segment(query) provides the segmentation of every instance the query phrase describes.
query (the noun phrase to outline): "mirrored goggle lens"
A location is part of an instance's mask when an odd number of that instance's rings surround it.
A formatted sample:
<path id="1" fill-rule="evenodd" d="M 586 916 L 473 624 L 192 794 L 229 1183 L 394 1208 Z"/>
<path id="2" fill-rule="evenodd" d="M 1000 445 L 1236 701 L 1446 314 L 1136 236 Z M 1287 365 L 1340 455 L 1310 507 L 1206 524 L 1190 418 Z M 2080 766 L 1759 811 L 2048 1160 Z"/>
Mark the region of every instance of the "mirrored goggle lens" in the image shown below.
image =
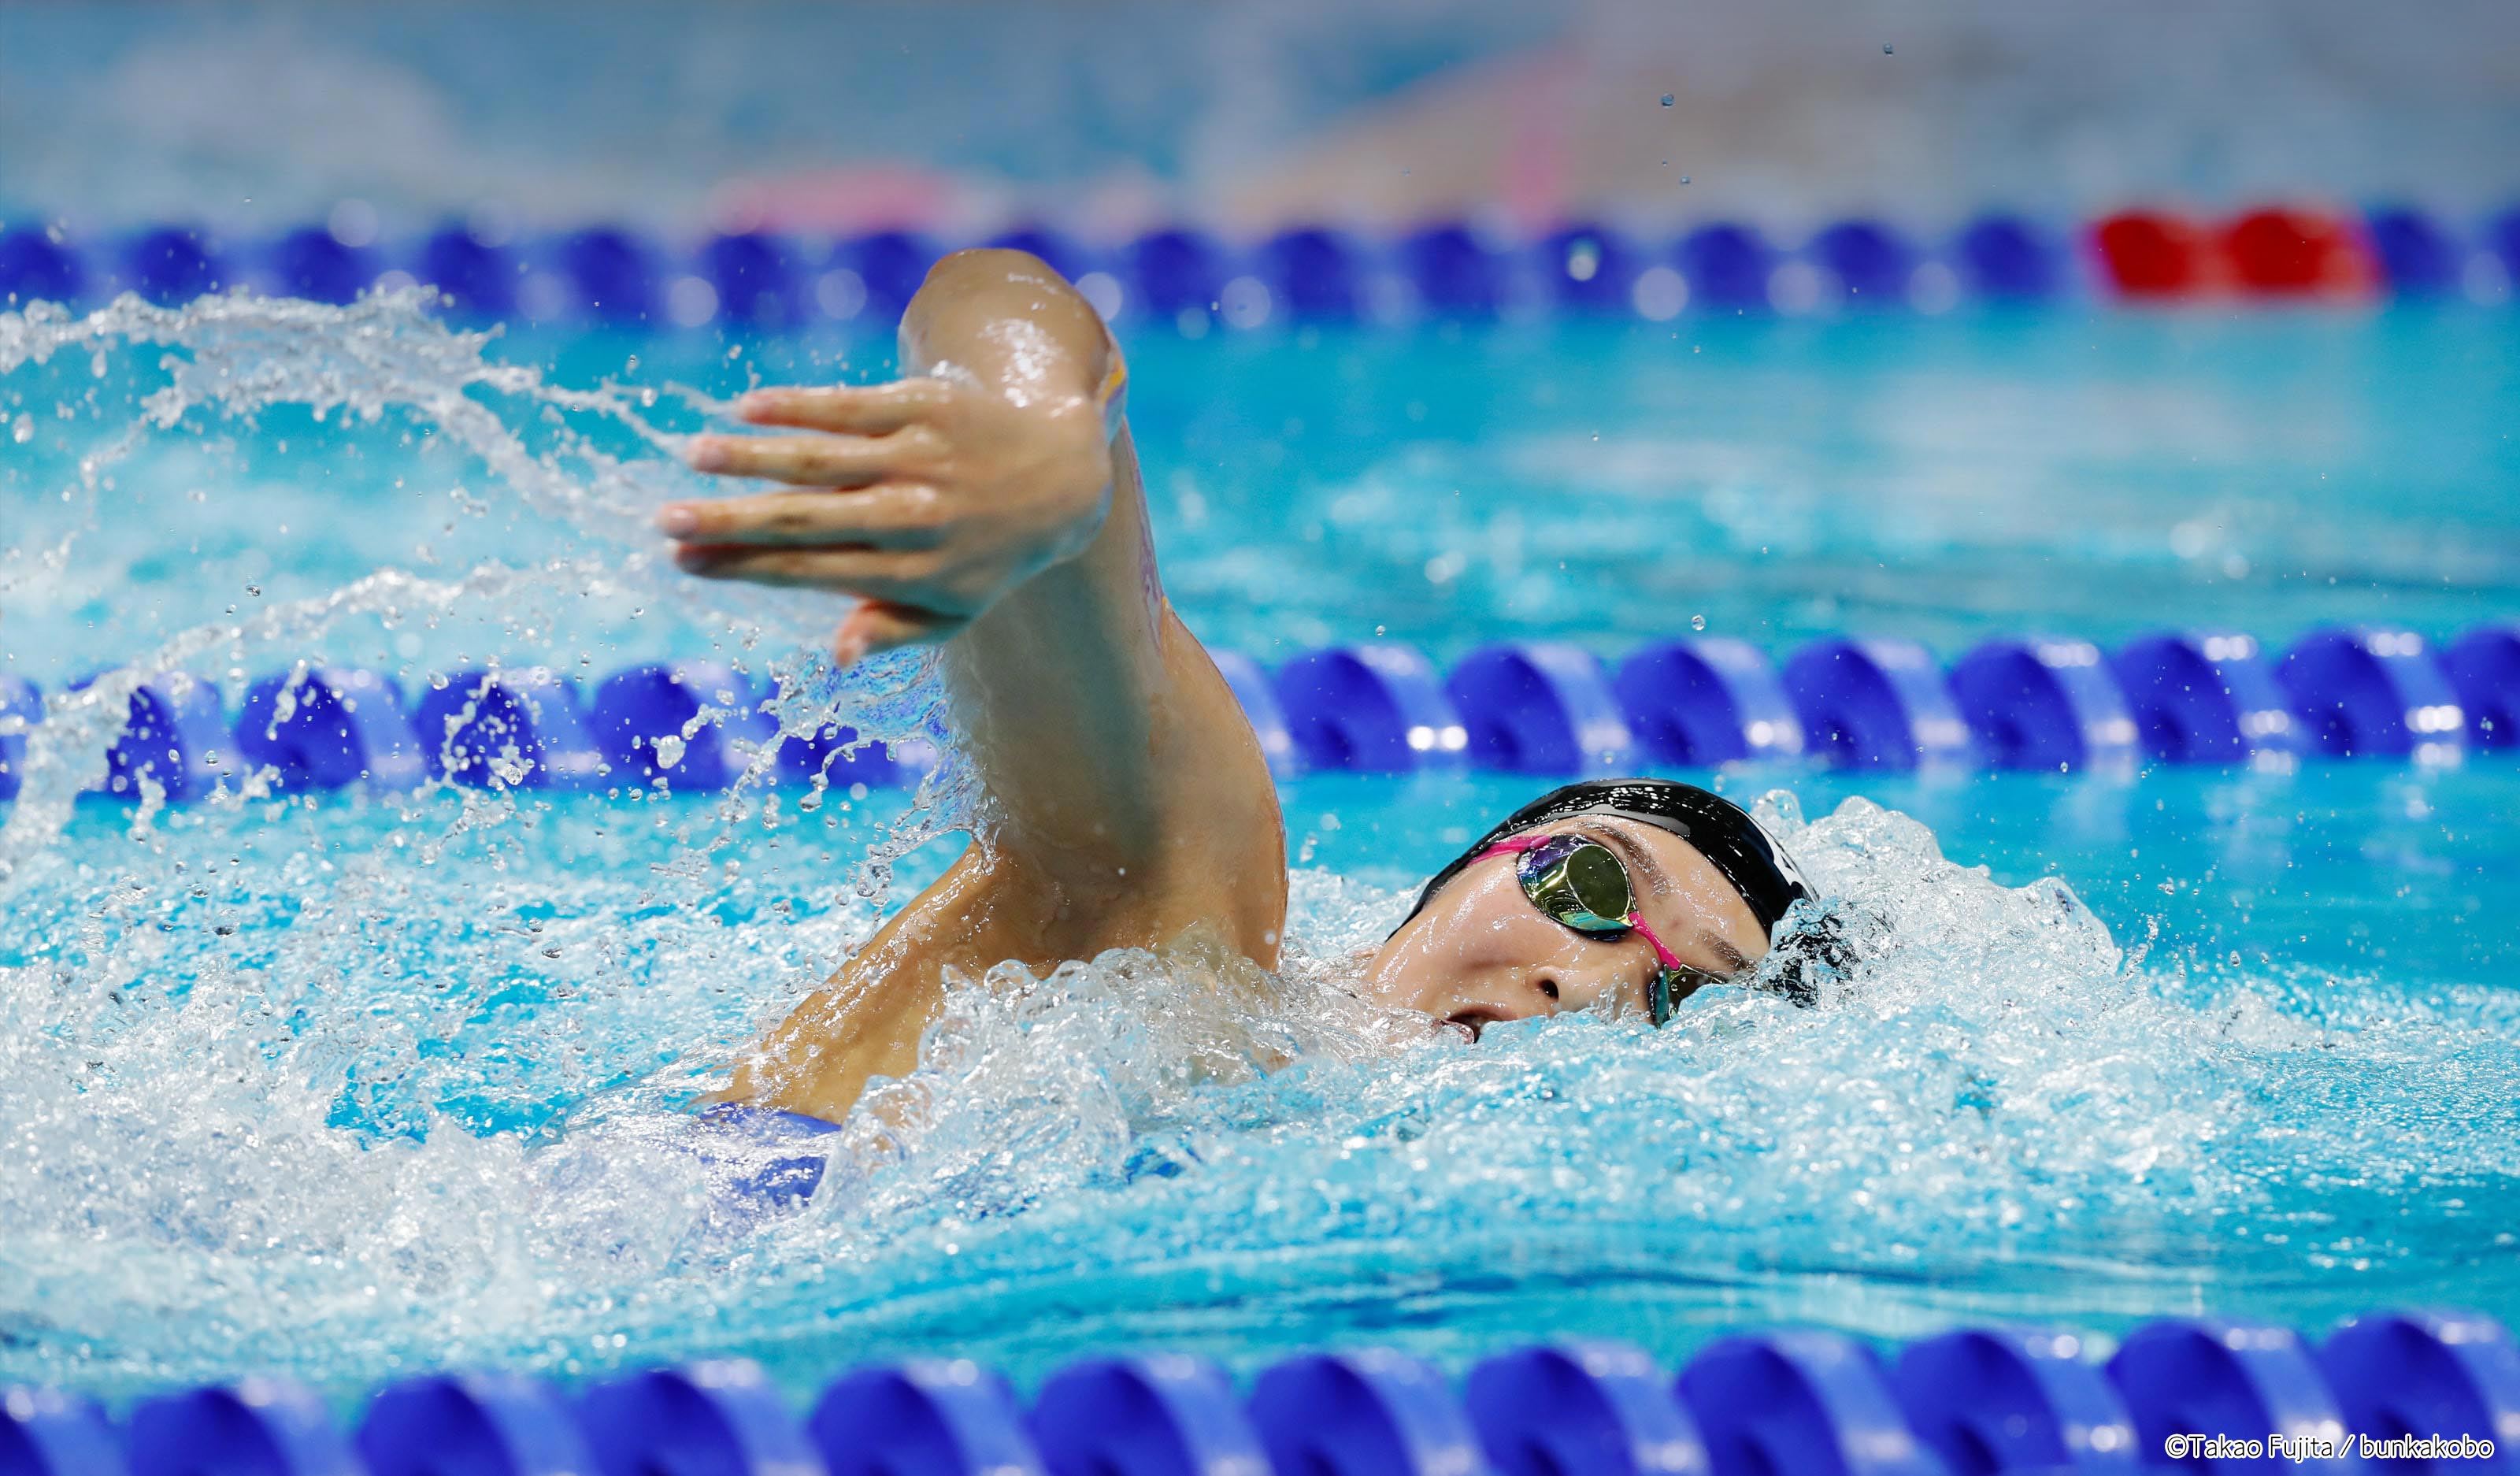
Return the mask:
<path id="1" fill-rule="evenodd" d="M 1536 908 L 1559 923 L 1586 933 L 1608 935 L 1624 934 L 1633 906 L 1633 893 L 1625 869 L 1614 853 L 1598 843 L 1575 837 L 1556 837 L 1525 853 L 1517 870 L 1525 894 Z"/>

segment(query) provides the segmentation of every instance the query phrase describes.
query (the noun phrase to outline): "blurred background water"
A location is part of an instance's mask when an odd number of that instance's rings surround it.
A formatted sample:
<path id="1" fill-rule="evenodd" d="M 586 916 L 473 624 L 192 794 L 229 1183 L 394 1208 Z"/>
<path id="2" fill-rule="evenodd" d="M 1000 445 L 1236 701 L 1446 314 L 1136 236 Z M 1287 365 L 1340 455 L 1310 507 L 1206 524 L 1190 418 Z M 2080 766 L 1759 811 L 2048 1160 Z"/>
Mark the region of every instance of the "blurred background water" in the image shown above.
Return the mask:
<path id="1" fill-rule="evenodd" d="M 2448 0 L 2385 27 L 2349 0 L 2243 0 L 2203 8 L 2154 0 L 2104 8 L 1807 0 L 1766 6 L 1449 3 L 1332 5 L 665 3 L 399 6 L 34 1 L 0 13 L 0 212 L 95 228 L 188 216 L 234 228 L 294 225 L 362 200 L 392 232 L 476 212 L 536 227 L 613 219 L 660 230 L 756 224 L 843 230 L 906 224 L 971 232 L 1036 213 L 1116 236 L 1176 216 L 1252 231 L 1304 219 L 1389 224 L 1480 213 L 1533 226 L 1572 215 L 1751 216 L 1787 229 L 1853 212 L 1938 224 L 1991 204 L 2066 215 L 2141 201 L 2405 200 L 2471 213 L 2509 203 L 2520 96 L 2520 21 L 2495 0 Z"/>

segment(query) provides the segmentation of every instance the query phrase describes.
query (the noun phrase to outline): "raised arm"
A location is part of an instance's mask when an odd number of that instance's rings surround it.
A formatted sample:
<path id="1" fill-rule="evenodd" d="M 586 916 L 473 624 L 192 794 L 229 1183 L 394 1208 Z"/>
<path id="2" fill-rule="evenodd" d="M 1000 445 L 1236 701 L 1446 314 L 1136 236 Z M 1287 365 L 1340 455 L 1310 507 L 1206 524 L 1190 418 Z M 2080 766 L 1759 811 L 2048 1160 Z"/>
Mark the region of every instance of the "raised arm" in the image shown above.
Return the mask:
<path id="1" fill-rule="evenodd" d="M 976 975 L 1010 958 L 1043 968 L 1117 947 L 1157 947 L 1195 930 L 1263 964 L 1274 964 L 1286 898 L 1282 829 L 1267 766 L 1231 692 L 1161 595 L 1136 458 L 1116 398 L 1124 378 L 1117 350 L 1093 308 L 1043 262 L 1019 251 L 964 251 L 939 263 L 906 313 L 900 332 L 905 379 L 882 386 L 762 390 L 745 398 L 742 418 L 787 434 L 700 437 L 690 452 L 696 468 L 774 483 L 751 496 L 671 506 L 659 517 L 686 571 L 858 597 L 834 638 L 840 661 L 902 644 L 941 643 L 952 714 L 1002 820 L 740 1067 L 730 1096 L 836 1120 L 875 1075 L 906 1075 L 949 966 Z"/>

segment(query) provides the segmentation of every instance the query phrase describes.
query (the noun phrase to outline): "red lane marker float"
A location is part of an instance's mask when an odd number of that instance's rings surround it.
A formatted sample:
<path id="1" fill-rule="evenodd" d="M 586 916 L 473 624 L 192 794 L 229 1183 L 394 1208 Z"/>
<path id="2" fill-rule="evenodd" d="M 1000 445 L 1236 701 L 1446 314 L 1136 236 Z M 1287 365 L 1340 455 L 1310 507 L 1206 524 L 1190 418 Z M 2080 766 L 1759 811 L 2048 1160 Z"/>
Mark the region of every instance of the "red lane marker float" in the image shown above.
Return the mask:
<path id="1" fill-rule="evenodd" d="M 2370 246 L 2349 219 L 2314 210 L 2269 207 L 2243 213 L 2216 229 L 2162 211 L 2131 210 L 2106 217 L 2092 228 L 2092 241 L 2108 279 L 2121 297 L 2161 299 L 2232 291 L 2254 296 L 2366 297 L 2380 281 Z"/>
<path id="2" fill-rule="evenodd" d="M 2338 217 L 2303 210 L 2265 208 L 2242 215 L 2223 229 L 2221 246 L 2239 289 L 2255 294 L 2362 297 L 2374 291 L 2377 281 L 2370 250 L 2359 231 Z"/>
<path id="3" fill-rule="evenodd" d="M 2192 222 L 2161 212 L 2133 210 L 2106 217 L 2093 226 L 2092 239 L 2110 281 L 2122 296 L 2145 298 L 2184 296 L 2221 286 L 2219 266 L 2207 233 Z"/>

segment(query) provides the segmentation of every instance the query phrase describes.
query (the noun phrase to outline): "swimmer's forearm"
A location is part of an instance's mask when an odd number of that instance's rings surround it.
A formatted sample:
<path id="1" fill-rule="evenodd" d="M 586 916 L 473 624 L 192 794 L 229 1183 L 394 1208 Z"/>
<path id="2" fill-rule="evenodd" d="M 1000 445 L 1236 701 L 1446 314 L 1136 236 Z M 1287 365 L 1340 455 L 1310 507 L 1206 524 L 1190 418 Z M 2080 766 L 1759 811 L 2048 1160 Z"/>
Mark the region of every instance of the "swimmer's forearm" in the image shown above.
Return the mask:
<path id="1" fill-rule="evenodd" d="M 1214 827 L 1229 824 L 1265 837 L 1273 879 L 1282 871 L 1273 785 L 1238 703 L 1163 600 L 1132 438 L 1123 425 L 1109 438 L 1109 479 L 1103 514 L 1090 545 L 1009 593 L 945 649 L 957 720 L 1015 843 L 1027 847 L 1090 916 L 1124 910 L 1157 927 L 1178 919 L 1164 903 L 1178 865 L 1215 845 Z M 1090 304 L 1039 262 L 1006 253 L 965 253 L 939 266 L 903 322 L 904 366 L 972 373 L 1010 398 L 1102 411 L 1097 395 L 1118 366 L 1108 335 Z"/>
<path id="2" fill-rule="evenodd" d="M 918 556 L 874 559 L 901 594 L 861 604 L 838 638 L 844 661 L 854 633 L 941 642 L 953 716 L 1002 822 L 941 880 L 893 919 L 826 991 L 801 1006 L 739 1074 L 728 1095 L 837 1118 L 874 1077 L 905 1074 L 939 1005 L 944 969 L 979 976 L 1006 959 L 1043 969 L 1117 947 L 1159 947 L 1194 930 L 1264 964 L 1275 964 L 1285 903 L 1284 840 L 1272 779 L 1238 702 L 1162 597 L 1132 439 L 1125 425 L 1102 420 L 1117 354 L 1093 308 L 1041 262 L 1014 252 L 974 252 L 941 262 L 909 310 L 902 331 L 905 381 L 862 390 L 774 392 L 755 421 L 845 432 L 792 449 L 807 467 L 837 466 L 859 491 L 801 505 L 815 518 L 841 518 L 860 497 L 924 511 L 919 538 L 978 547 L 976 584 L 921 579 Z M 773 452 L 754 442 L 703 447 L 751 460 L 715 468 L 798 482 L 812 471 L 769 469 Z M 901 431 L 858 431 L 849 418 L 905 404 Z M 866 595 L 866 570 L 853 563 L 824 586 Z M 683 557 L 699 573 L 716 554 L 705 546 Z M 773 570 L 731 575 L 782 583 Z M 891 533 L 868 519 L 869 540 Z"/>

